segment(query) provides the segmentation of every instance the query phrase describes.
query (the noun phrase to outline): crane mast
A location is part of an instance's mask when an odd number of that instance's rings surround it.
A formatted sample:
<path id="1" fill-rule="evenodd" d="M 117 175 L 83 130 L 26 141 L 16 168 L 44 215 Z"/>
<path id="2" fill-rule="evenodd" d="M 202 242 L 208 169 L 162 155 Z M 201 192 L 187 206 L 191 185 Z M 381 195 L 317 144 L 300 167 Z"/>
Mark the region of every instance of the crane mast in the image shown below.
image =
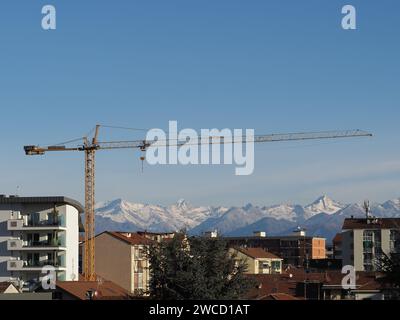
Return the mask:
<path id="1" fill-rule="evenodd" d="M 84 257 L 84 265 L 85 279 L 88 281 L 96 281 L 95 268 L 95 199 L 95 161 L 96 149 L 86 149 L 85 152 L 85 234 Z"/>
<path id="2" fill-rule="evenodd" d="M 43 147 L 31 145 L 24 147 L 26 155 L 43 155 L 49 152 L 53 152 L 76 151 L 85 153 L 85 232 L 84 255 L 84 277 L 86 281 L 96 281 L 95 262 L 95 171 L 96 151 L 101 150 L 128 149 L 138 149 L 144 152 L 157 142 L 159 147 L 161 144 L 168 145 L 182 146 L 187 144 L 187 142 L 174 140 L 156 141 L 139 140 L 133 141 L 119 141 L 99 142 L 98 138 L 101 125 L 96 125 L 93 139 L 91 141 L 87 136 L 80 139 L 84 143 L 72 148 L 61 145 Z M 232 141 L 227 142 L 221 137 L 211 137 L 207 143 L 212 144 L 239 143 L 260 143 L 284 141 L 294 141 L 324 139 L 331 139 L 357 137 L 369 137 L 373 134 L 360 130 L 346 130 L 344 131 L 330 131 L 282 134 L 258 135 L 250 139 L 246 137 L 234 137 Z M 204 141 L 198 141 L 198 145 L 204 144 Z"/>

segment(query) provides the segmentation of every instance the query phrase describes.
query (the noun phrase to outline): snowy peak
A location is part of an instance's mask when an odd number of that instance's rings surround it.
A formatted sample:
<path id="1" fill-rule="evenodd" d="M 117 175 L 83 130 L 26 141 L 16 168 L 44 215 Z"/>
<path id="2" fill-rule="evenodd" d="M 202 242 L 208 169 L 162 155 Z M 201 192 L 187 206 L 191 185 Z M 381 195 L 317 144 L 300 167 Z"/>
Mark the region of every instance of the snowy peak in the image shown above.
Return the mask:
<path id="1" fill-rule="evenodd" d="M 345 206 L 333 200 L 324 194 L 311 204 L 305 207 L 305 218 L 307 219 L 318 214 L 324 213 L 330 215 L 334 214 L 345 208 Z"/>
<path id="2" fill-rule="evenodd" d="M 382 207 L 386 209 L 389 209 L 400 210 L 400 199 L 392 199 L 394 200 L 390 200 L 382 204 Z"/>
<path id="3" fill-rule="evenodd" d="M 187 203 L 185 199 L 181 199 L 172 207 L 174 207 L 179 210 L 184 211 L 185 211 L 192 208 L 192 206 L 188 203 Z"/>

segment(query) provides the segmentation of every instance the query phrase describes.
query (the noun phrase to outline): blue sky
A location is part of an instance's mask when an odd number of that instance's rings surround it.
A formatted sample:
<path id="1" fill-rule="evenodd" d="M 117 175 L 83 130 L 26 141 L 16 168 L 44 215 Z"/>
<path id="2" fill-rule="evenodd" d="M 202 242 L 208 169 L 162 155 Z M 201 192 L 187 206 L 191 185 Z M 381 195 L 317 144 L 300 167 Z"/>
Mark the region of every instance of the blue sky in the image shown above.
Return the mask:
<path id="1" fill-rule="evenodd" d="M 400 3 L 394 0 L 369 1 L 295 0 L 266 1 L 212 0 L 97 1 L 55 0 L 39 1 L 3 0 L 0 5 L 0 193 L 14 194 L 18 185 L 20 195 L 62 194 L 83 200 L 83 154 L 54 154 L 39 158 L 25 157 L 21 146 L 28 144 L 51 144 L 82 136 L 97 123 L 142 128 L 167 128 L 169 120 L 178 120 L 180 128 L 254 128 L 257 134 L 356 128 L 366 129 L 374 133 L 375 138 L 328 142 L 281 143 L 256 146 L 256 172 L 250 177 L 235 177 L 233 167 L 218 166 L 194 167 L 147 167 L 141 174 L 139 155 L 131 150 L 98 153 L 97 199 L 102 201 L 122 197 L 130 201 L 169 204 L 182 197 L 195 204 L 242 205 L 248 202 L 264 205 L 282 202 L 307 203 L 324 193 L 344 202 L 362 201 L 365 197 L 378 202 L 400 196 L 399 106 L 400 46 Z M 358 30 L 352 32 L 341 29 L 341 7 L 349 2 L 356 7 Z M 57 31 L 41 30 L 41 7 L 51 3 L 57 8 Z M 127 132 L 104 129 L 102 139 L 138 138 Z"/>

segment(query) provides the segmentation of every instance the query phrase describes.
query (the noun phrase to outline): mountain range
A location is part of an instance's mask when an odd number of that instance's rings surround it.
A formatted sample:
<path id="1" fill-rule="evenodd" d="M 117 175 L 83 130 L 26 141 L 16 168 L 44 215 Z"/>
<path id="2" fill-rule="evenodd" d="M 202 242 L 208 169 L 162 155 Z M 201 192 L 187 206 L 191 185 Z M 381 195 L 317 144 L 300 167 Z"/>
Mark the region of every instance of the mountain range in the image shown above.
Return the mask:
<path id="1" fill-rule="evenodd" d="M 308 235 L 325 237 L 330 241 L 341 229 L 344 219 L 352 216 L 357 217 L 364 217 L 365 215 L 362 204 L 343 204 L 325 196 L 321 196 L 314 202 L 306 206 L 291 204 L 284 204 L 260 207 L 249 204 L 243 207 L 227 207 L 193 206 L 184 200 L 180 200 L 175 204 L 167 206 L 133 203 L 120 199 L 96 204 L 96 232 L 100 233 L 106 230 L 135 232 L 146 230 L 150 232 L 167 232 L 185 229 L 191 234 L 198 235 L 204 232 L 217 230 L 223 236 L 242 236 L 251 235 L 255 231 L 265 231 L 269 235 L 273 236 L 290 234 L 294 229 L 300 226 L 306 229 Z M 372 215 L 379 217 L 400 217 L 400 198 L 371 206 Z"/>

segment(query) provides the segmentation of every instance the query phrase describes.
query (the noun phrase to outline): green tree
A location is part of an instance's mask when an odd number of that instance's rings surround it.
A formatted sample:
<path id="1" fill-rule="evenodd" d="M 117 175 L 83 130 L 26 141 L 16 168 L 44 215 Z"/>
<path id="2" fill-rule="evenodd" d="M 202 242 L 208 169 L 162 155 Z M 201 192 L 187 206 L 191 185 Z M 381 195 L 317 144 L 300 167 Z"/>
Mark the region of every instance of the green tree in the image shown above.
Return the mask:
<path id="1" fill-rule="evenodd" d="M 381 257 L 378 262 L 378 268 L 384 275 L 383 281 L 388 284 L 392 286 L 394 288 L 400 288 L 400 254 L 396 253 L 393 253 L 389 255 L 383 253 Z"/>
<path id="2" fill-rule="evenodd" d="M 152 245 L 149 251 L 150 269 L 150 294 L 154 299 L 171 300 L 222 300 L 226 299 L 230 300 L 243 298 L 246 293 L 253 287 L 253 282 L 244 274 L 247 269 L 245 262 L 238 260 L 236 256 L 230 253 L 226 241 L 219 239 L 197 238 L 188 238 L 184 232 L 177 234 L 174 239 Z"/>

